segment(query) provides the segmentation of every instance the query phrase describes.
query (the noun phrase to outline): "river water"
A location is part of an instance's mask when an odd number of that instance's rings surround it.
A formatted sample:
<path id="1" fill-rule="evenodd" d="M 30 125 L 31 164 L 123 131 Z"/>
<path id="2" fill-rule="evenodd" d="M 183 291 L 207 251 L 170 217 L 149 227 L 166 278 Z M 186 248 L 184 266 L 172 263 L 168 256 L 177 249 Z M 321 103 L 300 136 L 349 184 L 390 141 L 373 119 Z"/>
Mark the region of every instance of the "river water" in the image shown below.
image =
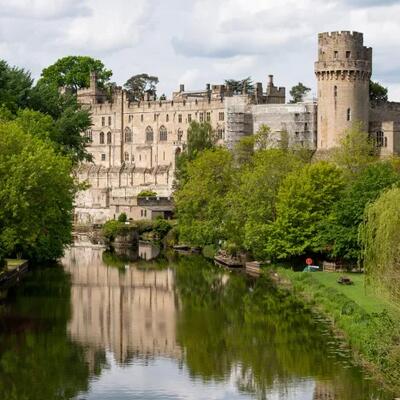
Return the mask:
<path id="1" fill-rule="evenodd" d="M 159 253 L 152 245 L 141 244 L 138 252 L 131 253 L 128 259 L 122 259 L 99 248 L 77 246 L 68 251 L 60 267 L 34 269 L 19 286 L 11 290 L 0 311 L 0 400 L 38 400 L 67 399 L 92 400 L 252 399 L 341 400 L 392 399 L 371 382 L 361 370 L 353 365 L 347 350 L 332 335 L 324 321 L 316 317 L 291 296 L 278 290 L 265 278 L 255 279 L 218 269 L 199 256 L 151 259 Z"/>

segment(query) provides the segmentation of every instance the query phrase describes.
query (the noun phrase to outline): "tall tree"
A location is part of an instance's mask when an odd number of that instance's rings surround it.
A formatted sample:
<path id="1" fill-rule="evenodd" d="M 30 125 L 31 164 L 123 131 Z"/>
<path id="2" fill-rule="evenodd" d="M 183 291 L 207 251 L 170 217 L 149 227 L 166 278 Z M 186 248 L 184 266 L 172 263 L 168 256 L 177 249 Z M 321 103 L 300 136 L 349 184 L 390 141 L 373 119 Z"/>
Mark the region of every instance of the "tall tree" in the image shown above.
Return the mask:
<path id="1" fill-rule="evenodd" d="M 229 89 L 232 93 L 237 94 L 248 93 L 250 94 L 254 92 L 254 85 L 250 76 L 241 80 L 230 79 L 226 80 L 225 81 L 225 85 L 230 88 Z"/>
<path id="2" fill-rule="evenodd" d="M 384 103 L 388 101 L 388 89 L 382 86 L 382 85 L 377 82 L 371 80 L 369 86 L 369 90 L 370 102 L 375 105 L 378 105 Z"/>
<path id="3" fill-rule="evenodd" d="M 73 202 L 75 187 L 71 173 L 71 162 L 68 158 L 56 154 L 52 145 L 24 132 L 20 125 L 15 122 L 2 122 L 0 126 L 0 247 L 4 249 L 8 255 L 14 256 L 18 255 L 39 261 L 54 260 L 61 256 L 65 245 L 71 242 L 71 231 Z"/>
<path id="4" fill-rule="evenodd" d="M 291 90 L 290 89 L 290 94 L 292 98 L 289 103 L 297 103 L 302 102 L 304 98 L 311 90 L 311 89 L 307 87 L 300 82 L 297 85 L 293 86 Z"/>
<path id="5" fill-rule="evenodd" d="M 0 106 L 4 106 L 14 113 L 19 107 L 26 107 L 29 99 L 30 90 L 33 82 L 29 72 L 26 71 L 17 67 L 10 67 L 4 60 L 0 60 Z"/>
<path id="6" fill-rule="evenodd" d="M 149 75 L 145 73 L 135 75 L 128 79 L 124 86 L 127 91 L 128 95 L 130 101 L 139 101 L 143 100 L 146 93 L 153 97 L 156 97 L 156 87 L 159 81 L 158 77 Z"/>
<path id="7" fill-rule="evenodd" d="M 68 56 L 60 59 L 42 71 L 41 78 L 45 83 L 54 85 L 58 88 L 64 87 L 75 93 L 79 89 L 89 87 L 90 81 L 90 73 L 96 73 L 98 87 L 103 87 L 109 80 L 112 75 L 112 71 L 105 68 L 104 64 L 99 60 L 86 56 Z"/>

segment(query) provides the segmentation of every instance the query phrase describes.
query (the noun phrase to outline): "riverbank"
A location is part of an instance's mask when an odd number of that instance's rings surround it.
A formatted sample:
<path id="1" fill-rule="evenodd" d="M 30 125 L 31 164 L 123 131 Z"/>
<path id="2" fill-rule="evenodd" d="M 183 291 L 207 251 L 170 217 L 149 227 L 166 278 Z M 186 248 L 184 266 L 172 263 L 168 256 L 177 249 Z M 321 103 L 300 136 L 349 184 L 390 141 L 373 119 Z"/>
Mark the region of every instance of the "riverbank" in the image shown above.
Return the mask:
<path id="1" fill-rule="evenodd" d="M 400 326 L 400 312 L 384 297 L 372 292 L 372 288 L 365 291 L 362 274 L 351 274 L 350 276 L 354 284 L 347 286 L 338 284 L 337 280 L 341 274 L 324 272 L 312 273 L 295 272 L 284 268 L 277 268 L 277 280 L 279 285 L 288 287 L 300 298 L 330 319 L 334 329 L 341 333 L 353 351 L 356 361 L 368 369 L 375 378 L 388 388 L 398 394 L 400 393 L 400 342 L 399 338 Z"/>

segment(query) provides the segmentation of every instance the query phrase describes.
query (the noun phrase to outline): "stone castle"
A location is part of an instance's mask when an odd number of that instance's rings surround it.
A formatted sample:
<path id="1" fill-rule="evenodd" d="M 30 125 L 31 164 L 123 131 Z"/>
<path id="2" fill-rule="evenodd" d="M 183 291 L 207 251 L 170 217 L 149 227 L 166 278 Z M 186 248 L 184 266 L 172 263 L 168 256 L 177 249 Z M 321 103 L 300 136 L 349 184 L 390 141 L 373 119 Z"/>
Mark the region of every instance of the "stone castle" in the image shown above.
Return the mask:
<path id="1" fill-rule="evenodd" d="M 263 125 L 269 126 L 276 141 L 282 139 L 282 132 L 286 132 L 290 145 L 297 145 L 320 151 L 328 150 L 336 146 L 341 135 L 356 122 L 361 124 L 375 140 L 383 156 L 400 153 L 400 103 L 371 104 L 369 97 L 369 86 L 372 70 L 372 49 L 364 46 L 362 33 L 344 31 L 318 34 L 318 60 L 315 64 L 315 72 L 318 84 L 317 99 L 305 99 L 301 103 L 287 104 L 285 88 L 275 86 L 271 74 L 264 90 L 263 83 L 256 83 L 253 93 L 234 93 L 228 86 L 207 84 L 205 90 L 187 91 L 183 85 L 167 100 L 157 100 L 148 96 L 140 102 L 130 102 L 125 91 L 120 88 L 115 89 L 110 100 L 97 86 L 95 74 L 91 76 L 90 87 L 78 91 L 78 100 L 92 112 L 92 128 L 84 134 L 91 140 L 88 149 L 93 157 L 93 163 L 82 164 L 78 170 L 78 179 L 89 184 L 89 189 L 80 193 L 76 198 L 75 219 L 77 223 L 100 223 L 124 213 L 131 219 L 150 219 L 172 210 L 167 200 L 172 195 L 176 157 L 184 150 L 187 139 L 187 131 L 192 121 L 209 122 L 217 134 L 217 144 L 232 148 L 241 137 L 254 134 Z M 156 192 L 159 199 L 147 203 L 136 196 L 145 189 Z"/>

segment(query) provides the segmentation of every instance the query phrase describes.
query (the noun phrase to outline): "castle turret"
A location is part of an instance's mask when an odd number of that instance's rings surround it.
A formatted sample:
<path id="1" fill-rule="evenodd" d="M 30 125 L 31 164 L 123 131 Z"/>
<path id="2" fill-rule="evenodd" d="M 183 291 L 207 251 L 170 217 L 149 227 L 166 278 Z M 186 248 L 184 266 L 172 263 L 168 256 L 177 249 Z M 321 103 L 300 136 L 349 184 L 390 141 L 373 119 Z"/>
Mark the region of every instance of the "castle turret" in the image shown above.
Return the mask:
<path id="1" fill-rule="evenodd" d="M 319 34 L 319 49 L 318 60 L 315 64 L 315 71 L 318 82 L 318 140 L 317 145 L 318 149 L 327 149 L 337 146 L 340 136 L 356 122 L 361 122 L 364 128 L 368 131 L 369 111 L 369 84 L 372 67 L 372 49 L 363 46 L 363 33 L 344 31 L 340 32 L 324 33 Z"/>

